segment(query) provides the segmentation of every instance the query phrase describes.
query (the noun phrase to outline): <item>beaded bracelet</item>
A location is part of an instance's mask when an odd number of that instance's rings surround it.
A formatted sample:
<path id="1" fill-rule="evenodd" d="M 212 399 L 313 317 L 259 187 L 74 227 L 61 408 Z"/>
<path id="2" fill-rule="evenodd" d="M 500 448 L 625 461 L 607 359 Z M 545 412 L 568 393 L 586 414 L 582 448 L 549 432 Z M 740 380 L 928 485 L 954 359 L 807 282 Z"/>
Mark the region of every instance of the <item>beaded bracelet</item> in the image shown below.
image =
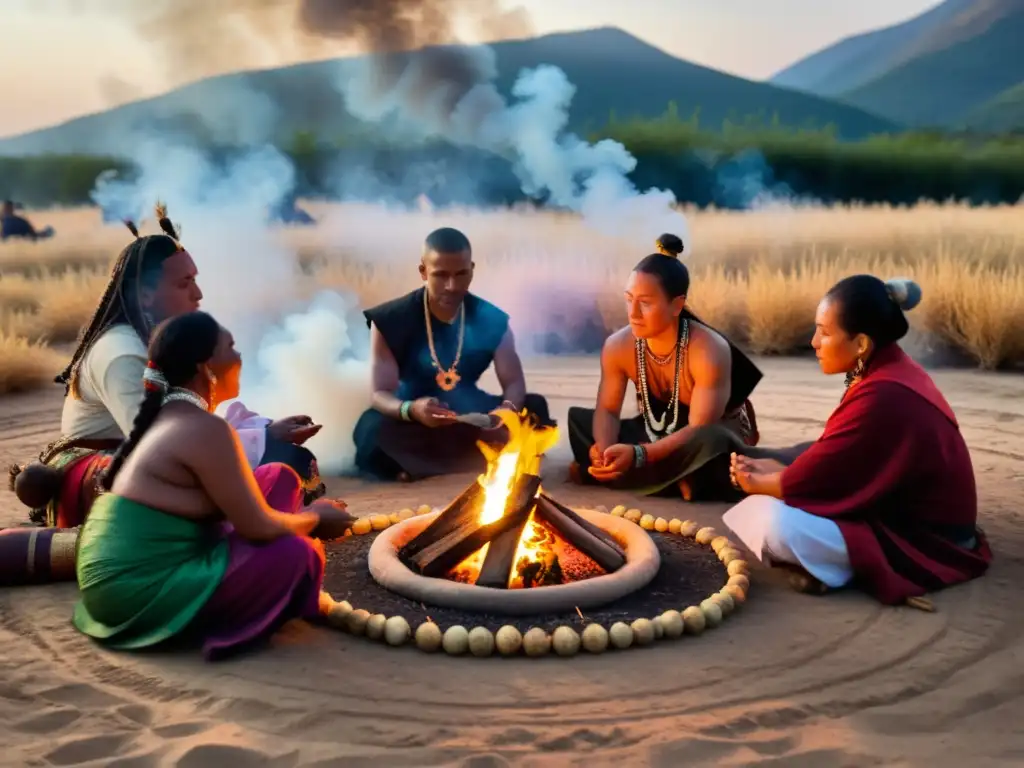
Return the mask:
<path id="1" fill-rule="evenodd" d="M 640 443 L 633 446 L 634 450 L 634 468 L 639 469 L 643 467 L 647 462 L 647 454 L 646 447 Z"/>
<path id="2" fill-rule="evenodd" d="M 400 406 L 399 415 L 402 420 L 407 422 L 412 420 L 410 412 L 412 405 L 412 401 L 403 401 Z"/>

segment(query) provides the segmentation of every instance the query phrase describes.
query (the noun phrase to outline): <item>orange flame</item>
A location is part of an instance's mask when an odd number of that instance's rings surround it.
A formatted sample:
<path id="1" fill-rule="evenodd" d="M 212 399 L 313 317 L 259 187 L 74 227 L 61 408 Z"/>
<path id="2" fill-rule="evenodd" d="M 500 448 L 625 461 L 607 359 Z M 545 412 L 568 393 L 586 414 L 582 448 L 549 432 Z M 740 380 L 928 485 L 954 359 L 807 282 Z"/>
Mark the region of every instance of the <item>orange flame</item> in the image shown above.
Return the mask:
<path id="1" fill-rule="evenodd" d="M 542 455 L 558 443 L 559 433 L 557 426 L 535 427 L 530 421 L 525 410 L 519 413 L 503 409 L 494 412 L 509 432 L 509 441 L 499 449 L 484 442 L 478 442 L 478 447 L 487 459 L 487 472 L 477 479 L 484 491 L 484 500 L 480 515 L 480 523 L 487 524 L 495 522 L 503 517 L 508 499 L 517 478 L 522 474 L 539 475 Z M 517 547 L 513 562 L 513 572 L 520 570 L 519 565 L 537 561 L 545 555 L 541 546 L 546 536 L 535 522 L 531 513 Z M 452 574 L 457 580 L 474 583 L 489 549 L 489 543 L 468 557 L 453 570 Z M 516 581 L 513 575 L 509 583 Z"/>

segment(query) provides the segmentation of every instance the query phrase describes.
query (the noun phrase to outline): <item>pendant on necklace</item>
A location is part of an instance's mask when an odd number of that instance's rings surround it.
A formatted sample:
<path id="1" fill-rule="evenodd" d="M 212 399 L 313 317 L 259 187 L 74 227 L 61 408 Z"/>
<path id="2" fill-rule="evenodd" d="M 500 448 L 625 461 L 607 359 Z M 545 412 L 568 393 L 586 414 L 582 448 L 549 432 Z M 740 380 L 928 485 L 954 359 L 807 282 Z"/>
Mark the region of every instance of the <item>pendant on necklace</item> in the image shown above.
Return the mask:
<path id="1" fill-rule="evenodd" d="M 438 385 L 444 391 L 449 392 L 455 389 L 461 378 L 454 368 L 439 371 L 435 378 Z"/>

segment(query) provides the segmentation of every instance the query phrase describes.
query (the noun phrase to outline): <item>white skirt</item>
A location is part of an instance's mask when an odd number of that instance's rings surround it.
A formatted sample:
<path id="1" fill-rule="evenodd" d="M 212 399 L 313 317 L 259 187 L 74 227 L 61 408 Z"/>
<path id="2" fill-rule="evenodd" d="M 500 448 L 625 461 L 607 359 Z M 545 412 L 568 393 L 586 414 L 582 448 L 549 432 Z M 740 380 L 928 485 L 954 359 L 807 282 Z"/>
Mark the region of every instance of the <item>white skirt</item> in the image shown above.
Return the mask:
<path id="1" fill-rule="evenodd" d="M 853 573 L 844 539 L 837 524 L 829 519 L 817 516 L 789 506 L 772 496 L 754 495 L 746 498 L 723 514 L 723 521 L 753 554 L 764 563 L 767 558 L 773 561 L 798 565 L 829 588 L 843 587 L 853 579 Z"/>

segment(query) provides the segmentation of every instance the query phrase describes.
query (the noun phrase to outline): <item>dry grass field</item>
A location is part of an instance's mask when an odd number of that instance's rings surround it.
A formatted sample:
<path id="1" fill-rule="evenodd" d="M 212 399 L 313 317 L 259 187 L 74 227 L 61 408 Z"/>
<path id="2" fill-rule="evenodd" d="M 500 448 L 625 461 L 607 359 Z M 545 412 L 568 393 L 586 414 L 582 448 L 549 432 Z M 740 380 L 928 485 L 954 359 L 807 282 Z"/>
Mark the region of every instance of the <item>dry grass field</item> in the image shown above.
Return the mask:
<path id="1" fill-rule="evenodd" d="M 866 271 L 884 277 L 911 276 L 923 286 L 924 302 L 913 314 L 913 351 L 937 361 L 968 361 L 982 368 L 1014 368 L 1024 363 L 1024 205 L 981 208 L 947 205 L 923 205 L 911 208 L 858 207 L 762 209 L 756 212 L 690 211 L 688 217 L 693 237 L 691 306 L 703 318 L 757 354 L 791 354 L 805 350 L 813 330 L 814 309 L 823 292 L 840 276 Z M 631 266 L 652 248 L 648 240 L 624 242 L 602 236 L 573 216 L 529 209 L 490 211 L 396 211 L 369 204 L 309 205 L 321 224 L 313 228 L 281 228 L 258 233 L 258 240 L 274 243 L 275 253 L 291 253 L 304 292 L 326 287 L 353 290 L 365 304 L 391 297 L 416 284 L 414 265 L 422 237 L 433 228 L 450 224 L 464 229 L 473 241 L 478 267 L 476 289 L 518 316 L 528 317 L 537 333 L 549 324 L 565 336 L 589 322 L 608 330 L 624 323 L 621 289 Z M 50 381 L 65 355 L 54 348 L 72 341 L 96 304 L 109 264 L 130 237 L 121 226 L 103 226 L 96 209 L 28 212 L 36 225 L 51 224 L 58 230 L 54 239 L 36 244 L 8 241 L 0 247 L 0 392 L 24 391 Z M 189 222 L 184 220 L 183 238 L 204 271 L 218 255 L 189 239 Z M 252 268 L 261 269 L 257 254 Z"/>
<path id="2" fill-rule="evenodd" d="M 1024 577 L 1024 409 L 1019 378 L 967 369 L 935 371 L 971 451 L 979 493 L 979 518 L 996 554 L 987 576 L 932 595 L 936 613 L 885 606 L 853 590 L 818 598 L 792 592 L 783 573 L 754 562 L 751 597 L 724 625 L 703 636 L 628 651 L 563 659 L 471 659 L 392 648 L 300 622 L 282 628 L 268 649 L 213 666 L 184 651 L 112 652 L 82 638 L 69 620 L 79 596 L 76 583 L 0 590 L 0 719 L 6 725 L 2 765 L 279 766 L 622 766 L 996 766 L 1021 765 L 1024 636 L 1018 593 Z M 942 362 L 951 350 L 981 366 L 1010 366 L 1024 362 L 1024 209 L 935 207 L 908 210 L 850 209 L 691 213 L 695 309 L 754 350 L 789 354 L 807 343 L 818 298 L 838 276 L 857 271 L 910 275 L 921 281 L 926 298 L 914 314 L 913 349 Z M 654 232 L 620 243 L 596 234 L 571 217 L 537 212 L 390 212 L 374 206 L 310 206 L 322 225 L 309 230 L 214 228 L 182 214 L 183 241 L 196 256 L 207 303 L 216 313 L 236 308 L 274 319 L 276 299 L 299 300 L 324 286 L 355 292 L 364 304 L 397 294 L 418 282 L 414 266 L 424 233 L 445 223 L 463 228 L 476 245 L 478 291 L 511 311 L 514 324 L 572 335 L 571 323 L 612 327 L 622 321 L 621 289 L 631 266 L 652 247 Z M 28 389 L 49 382 L 103 286 L 105 268 L 130 237 L 122 227 L 102 227 L 94 211 L 32 212 L 33 221 L 56 226 L 58 237 L 42 245 L 0 244 L 0 390 Z M 753 398 L 765 445 L 788 445 L 814 438 L 841 396 L 842 378 L 821 376 L 813 360 L 757 357 L 765 376 Z M 721 530 L 725 504 L 693 504 L 568 483 L 569 437 L 565 432 L 545 466 L 544 487 L 567 505 L 625 504 L 666 519 L 686 517 Z M 423 504 L 447 505 L 473 478 L 459 475 L 383 485 L 352 477 L 327 477 L 328 491 L 361 517 Z M 24 461 L 58 433 L 62 391 L 52 386 L 0 398 L 0 463 Z M 600 373 L 595 359 L 567 356 L 525 359 L 527 382 L 547 397 L 560 424 L 571 406 L 592 403 Z M 328 376 L 308 365 L 309 386 L 293 401 L 347 438 L 360 405 L 352 387 L 315 393 Z M 316 355 L 344 325 L 324 323 L 325 334 L 299 323 Z M 0 493 L 0 528 L 24 522 L 25 509 Z M 337 588 L 333 597 L 365 605 L 359 582 Z"/>

